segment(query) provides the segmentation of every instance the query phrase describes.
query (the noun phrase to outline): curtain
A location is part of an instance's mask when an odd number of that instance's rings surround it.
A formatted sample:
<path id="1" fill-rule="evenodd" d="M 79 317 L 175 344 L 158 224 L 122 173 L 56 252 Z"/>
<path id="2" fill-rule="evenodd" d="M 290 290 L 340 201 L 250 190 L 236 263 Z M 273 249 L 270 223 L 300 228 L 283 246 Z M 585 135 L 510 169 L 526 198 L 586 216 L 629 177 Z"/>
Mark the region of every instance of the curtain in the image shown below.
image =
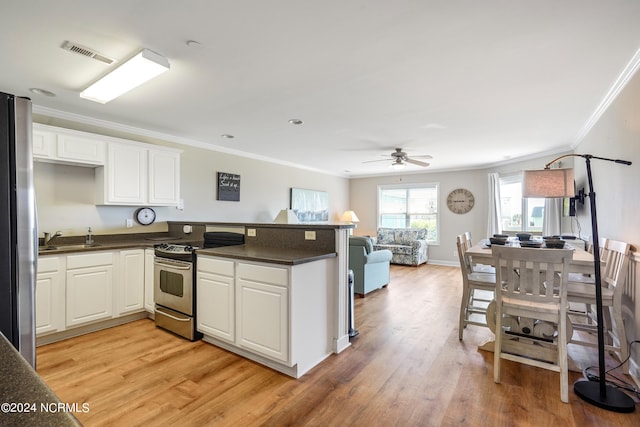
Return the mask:
<path id="1" fill-rule="evenodd" d="M 545 206 L 543 216 L 542 234 L 545 236 L 550 235 L 559 235 L 561 232 L 561 224 L 564 198 L 545 198 Z"/>
<path id="2" fill-rule="evenodd" d="M 487 231 L 486 235 L 490 236 L 501 233 L 501 220 L 500 197 L 500 182 L 498 173 L 488 173 L 488 212 Z"/>

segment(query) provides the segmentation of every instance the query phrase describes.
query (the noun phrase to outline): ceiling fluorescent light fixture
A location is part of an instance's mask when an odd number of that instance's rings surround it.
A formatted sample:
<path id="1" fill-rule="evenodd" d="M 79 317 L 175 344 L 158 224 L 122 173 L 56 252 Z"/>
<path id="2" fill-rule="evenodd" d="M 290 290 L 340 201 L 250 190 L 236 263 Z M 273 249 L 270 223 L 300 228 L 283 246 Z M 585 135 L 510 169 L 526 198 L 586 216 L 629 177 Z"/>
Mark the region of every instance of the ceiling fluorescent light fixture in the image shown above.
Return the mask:
<path id="1" fill-rule="evenodd" d="M 104 104 L 131 90 L 161 74 L 168 70 L 170 66 L 169 61 L 164 57 L 148 49 L 143 49 L 142 51 L 96 82 L 80 93 L 80 97 L 93 101 Z"/>

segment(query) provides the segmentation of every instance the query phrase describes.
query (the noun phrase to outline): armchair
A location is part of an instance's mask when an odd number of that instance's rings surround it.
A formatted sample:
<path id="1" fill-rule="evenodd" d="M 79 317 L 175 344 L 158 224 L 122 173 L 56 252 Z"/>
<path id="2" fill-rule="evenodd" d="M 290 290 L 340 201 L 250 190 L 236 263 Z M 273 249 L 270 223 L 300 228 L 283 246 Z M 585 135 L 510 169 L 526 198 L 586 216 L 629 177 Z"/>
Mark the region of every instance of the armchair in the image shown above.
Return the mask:
<path id="1" fill-rule="evenodd" d="M 374 251 L 370 237 L 349 236 L 349 268 L 354 272 L 354 292 L 363 296 L 372 291 L 386 286 L 390 280 L 390 261 L 392 257 L 392 253 L 388 250 L 382 250 Z"/>

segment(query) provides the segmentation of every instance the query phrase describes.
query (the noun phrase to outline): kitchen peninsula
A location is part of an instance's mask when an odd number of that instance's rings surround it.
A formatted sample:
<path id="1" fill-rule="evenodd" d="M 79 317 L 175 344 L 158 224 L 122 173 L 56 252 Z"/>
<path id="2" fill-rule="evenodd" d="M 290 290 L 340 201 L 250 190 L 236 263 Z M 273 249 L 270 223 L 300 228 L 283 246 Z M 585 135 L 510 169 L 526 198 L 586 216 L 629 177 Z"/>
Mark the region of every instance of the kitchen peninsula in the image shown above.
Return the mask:
<path id="1" fill-rule="evenodd" d="M 348 231 L 354 225 L 342 224 L 280 224 L 186 223 L 169 222 L 169 233 L 175 236 L 186 231 L 196 235 L 209 231 L 230 229 L 245 235 L 245 245 L 197 249 L 197 327 L 204 335 L 204 340 L 296 378 L 301 376 L 332 353 L 338 353 L 348 347 L 348 295 L 347 282 L 348 260 Z"/>

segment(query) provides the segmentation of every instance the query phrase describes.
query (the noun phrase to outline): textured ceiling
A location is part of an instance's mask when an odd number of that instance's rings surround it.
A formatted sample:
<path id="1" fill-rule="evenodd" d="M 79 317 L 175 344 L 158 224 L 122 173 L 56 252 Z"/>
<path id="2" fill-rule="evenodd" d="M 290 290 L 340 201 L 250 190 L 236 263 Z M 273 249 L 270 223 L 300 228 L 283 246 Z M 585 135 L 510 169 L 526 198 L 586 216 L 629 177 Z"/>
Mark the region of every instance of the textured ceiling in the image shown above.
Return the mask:
<path id="1" fill-rule="evenodd" d="M 409 154 L 434 156 L 426 170 L 410 164 L 406 171 L 475 168 L 542 153 L 553 153 L 570 149 L 584 133 L 593 114 L 640 47 L 640 0 L 437 1 L 335 0 L 214 1 L 122 0 L 96 1 L 0 0 L 4 20 L 0 29 L 1 91 L 32 97 L 36 112 L 114 123 L 147 131 L 171 139 L 347 176 L 390 173 L 389 162 L 362 163 L 383 159 L 398 146 Z M 103 106 L 80 98 L 78 93 L 110 69 L 106 64 L 60 49 L 66 39 L 123 61 L 145 47 L 168 57 L 171 71 Z M 55 98 L 28 92 L 33 86 L 56 93 Z M 292 117 L 305 121 L 299 127 L 287 123 Z M 234 139 L 223 139 L 222 134 L 235 135 Z M 200 44 L 187 46 L 188 39 Z"/>

